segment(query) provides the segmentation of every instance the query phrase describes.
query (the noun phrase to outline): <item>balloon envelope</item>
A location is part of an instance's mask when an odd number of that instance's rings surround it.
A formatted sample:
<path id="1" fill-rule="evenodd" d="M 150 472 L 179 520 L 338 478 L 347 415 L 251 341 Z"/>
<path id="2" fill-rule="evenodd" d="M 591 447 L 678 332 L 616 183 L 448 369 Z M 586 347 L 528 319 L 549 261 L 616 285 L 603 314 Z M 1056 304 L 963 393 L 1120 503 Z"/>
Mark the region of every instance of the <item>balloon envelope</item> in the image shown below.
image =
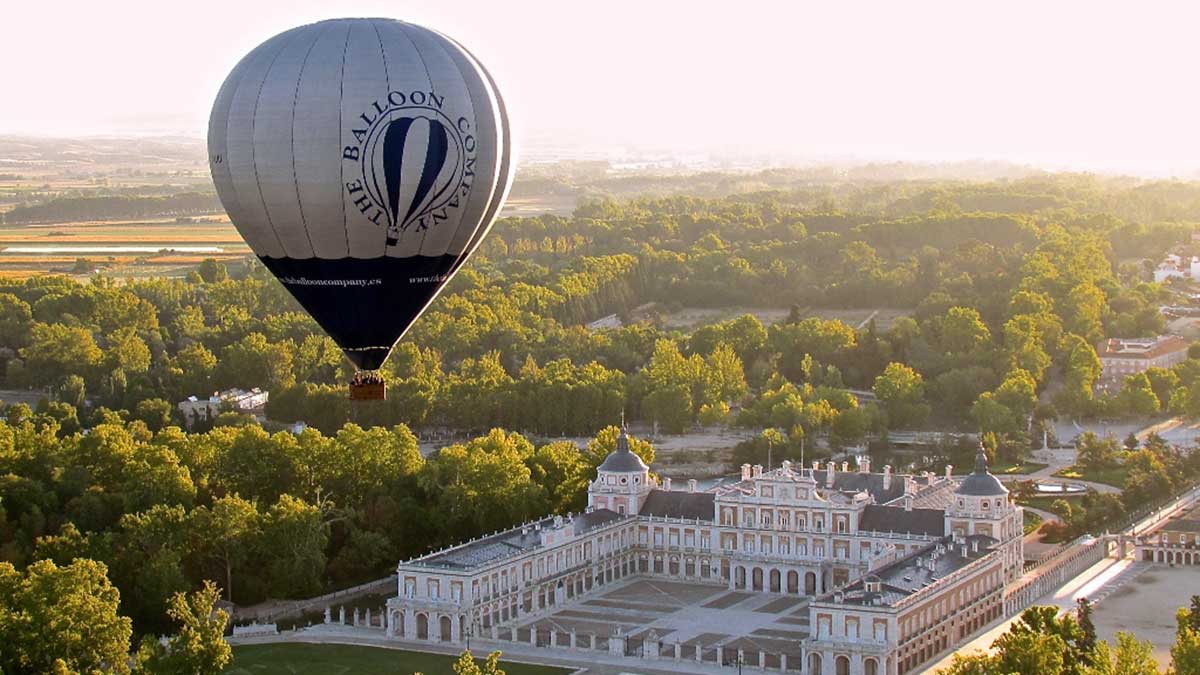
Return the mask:
<path id="1" fill-rule="evenodd" d="M 267 40 L 239 62 L 222 85 L 210 117 L 208 141 L 212 175 L 221 202 L 247 244 L 360 369 L 376 369 L 382 364 L 393 346 L 481 242 L 503 202 L 511 180 L 511 143 L 505 106 L 489 74 L 469 52 L 443 34 L 415 25 L 387 19 L 339 19 L 298 27 Z"/>

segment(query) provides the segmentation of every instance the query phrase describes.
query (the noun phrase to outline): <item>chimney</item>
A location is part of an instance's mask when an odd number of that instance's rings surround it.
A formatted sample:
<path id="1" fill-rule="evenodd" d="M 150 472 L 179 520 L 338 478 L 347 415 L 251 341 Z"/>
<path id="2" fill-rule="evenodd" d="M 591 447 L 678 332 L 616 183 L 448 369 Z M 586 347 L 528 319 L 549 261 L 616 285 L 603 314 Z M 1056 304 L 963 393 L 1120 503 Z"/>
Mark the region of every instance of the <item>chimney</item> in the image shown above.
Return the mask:
<path id="1" fill-rule="evenodd" d="M 849 468 L 849 464 L 846 460 L 841 463 L 841 471 L 844 472 L 848 472 Z"/>
<path id="2" fill-rule="evenodd" d="M 903 499 L 905 511 L 911 512 L 913 508 L 913 500 L 911 495 L 906 494 Z"/>
<path id="3" fill-rule="evenodd" d="M 885 491 L 890 489 L 892 480 L 892 467 L 889 465 L 885 465 L 883 468 L 883 481 L 882 486 Z"/>
<path id="4" fill-rule="evenodd" d="M 961 548 L 961 555 L 964 559 L 968 557 L 968 548 L 965 544 Z"/>
<path id="5" fill-rule="evenodd" d="M 833 461 L 829 461 L 826 478 L 826 486 L 830 488 L 834 486 L 836 470 L 836 465 Z"/>
<path id="6" fill-rule="evenodd" d="M 748 464 L 741 464 L 741 480 L 745 481 L 750 479 L 751 475 L 751 466 Z"/>
<path id="7" fill-rule="evenodd" d="M 945 468 L 945 478 L 948 480 L 952 479 L 953 465 L 947 464 Z"/>
<path id="8" fill-rule="evenodd" d="M 866 456 L 859 457 L 858 463 L 859 471 L 862 473 L 870 473 L 870 458 Z"/>
<path id="9" fill-rule="evenodd" d="M 757 464 L 753 466 L 753 478 L 761 478 L 763 470 L 762 465 Z"/>
<path id="10" fill-rule="evenodd" d="M 694 479 L 688 479 L 688 493 L 695 493 L 697 490 L 697 481 Z"/>
<path id="11" fill-rule="evenodd" d="M 670 492 L 672 488 L 672 479 L 669 477 L 665 477 L 663 483 L 663 490 Z"/>
<path id="12" fill-rule="evenodd" d="M 819 470 L 820 466 L 819 461 L 815 460 L 813 461 L 812 462 L 812 469 L 814 472 Z"/>
<path id="13" fill-rule="evenodd" d="M 979 542 L 977 539 L 971 541 L 972 552 L 978 552 L 979 550 Z"/>

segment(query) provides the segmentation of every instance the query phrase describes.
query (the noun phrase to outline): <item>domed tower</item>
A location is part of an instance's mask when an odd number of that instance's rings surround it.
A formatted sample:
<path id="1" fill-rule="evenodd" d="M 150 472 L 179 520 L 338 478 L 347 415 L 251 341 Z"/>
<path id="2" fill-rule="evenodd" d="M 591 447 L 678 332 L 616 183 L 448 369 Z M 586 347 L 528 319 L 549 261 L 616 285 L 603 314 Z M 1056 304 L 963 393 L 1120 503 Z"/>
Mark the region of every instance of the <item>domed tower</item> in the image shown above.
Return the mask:
<path id="1" fill-rule="evenodd" d="M 956 489 L 954 497 L 947 509 L 947 530 L 954 535 L 985 535 L 998 540 L 997 547 L 1004 551 L 1006 576 L 1011 580 L 1019 576 L 1023 562 L 1023 510 L 1009 499 L 1009 491 L 988 469 L 986 455 L 982 443 L 977 452 L 974 472 L 962 480 Z"/>
<path id="2" fill-rule="evenodd" d="M 589 506 L 598 509 L 605 508 L 621 514 L 637 514 L 653 487 L 649 473 L 649 468 L 638 455 L 630 450 L 629 436 L 623 423 L 621 433 L 617 440 L 616 450 L 610 453 L 598 469 L 598 476 L 589 488 Z"/>

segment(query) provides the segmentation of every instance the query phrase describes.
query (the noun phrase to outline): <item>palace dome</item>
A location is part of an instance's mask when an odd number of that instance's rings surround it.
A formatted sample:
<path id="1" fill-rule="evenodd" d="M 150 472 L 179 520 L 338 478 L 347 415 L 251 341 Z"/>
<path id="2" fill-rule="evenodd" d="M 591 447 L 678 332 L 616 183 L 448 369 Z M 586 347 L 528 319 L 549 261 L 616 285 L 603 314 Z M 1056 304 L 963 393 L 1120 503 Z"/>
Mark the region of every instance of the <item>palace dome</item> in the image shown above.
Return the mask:
<path id="1" fill-rule="evenodd" d="M 639 473 L 647 471 L 648 467 L 639 456 L 630 450 L 627 431 L 623 427 L 617 441 L 616 450 L 608 455 L 602 464 L 598 467 L 598 471 L 624 473 Z"/>
<path id="2" fill-rule="evenodd" d="M 956 490 L 956 494 L 967 496 L 979 496 L 986 497 L 1007 495 L 1008 491 L 998 479 L 988 471 L 986 456 L 981 442 L 976 458 L 976 464 L 974 472 L 961 481 Z"/>

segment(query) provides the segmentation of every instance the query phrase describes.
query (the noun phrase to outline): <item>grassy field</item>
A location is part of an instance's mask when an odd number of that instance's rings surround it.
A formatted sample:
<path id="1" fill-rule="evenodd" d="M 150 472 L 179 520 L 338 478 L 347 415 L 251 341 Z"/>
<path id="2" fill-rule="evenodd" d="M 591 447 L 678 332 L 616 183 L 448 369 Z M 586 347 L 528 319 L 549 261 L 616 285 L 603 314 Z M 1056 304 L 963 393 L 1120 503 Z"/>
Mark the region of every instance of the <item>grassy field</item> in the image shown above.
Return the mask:
<path id="1" fill-rule="evenodd" d="M 1043 520 L 1041 516 L 1031 511 L 1025 510 L 1023 514 L 1024 523 L 1023 524 L 1025 534 L 1027 535 L 1041 527 Z"/>
<path id="2" fill-rule="evenodd" d="M 1056 477 L 1089 481 L 1107 484 L 1119 488 L 1123 488 L 1128 477 L 1128 471 L 1124 466 L 1105 469 L 1083 469 L 1077 466 L 1072 466 L 1052 474 Z"/>
<path id="3" fill-rule="evenodd" d="M 1031 474 L 1045 468 L 1049 465 L 1035 462 L 1028 462 L 1014 465 L 1001 462 L 989 467 L 989 471 L 994 474 L 1015 475 L 1026 475 Z M 955 467 L 954 475 L 966 475 L 974 472 L 974 466 L 969 467 Z"/>
<path id="4" fill-rule="evenodd" d="M 418 671 L 426 675 L 453 675 L 452 664 L 458 659 L 452 656 L 358 646 L 276 643 L 259 645 L 246 645 L 234 647 L 234 663 L 224 671 L 226 675 L 349 675 L 408 675 Z M 501 664 L 508 675 L 560 675 L 572 672 L 566 669 L 506 662 L 502 660 Z"/>

